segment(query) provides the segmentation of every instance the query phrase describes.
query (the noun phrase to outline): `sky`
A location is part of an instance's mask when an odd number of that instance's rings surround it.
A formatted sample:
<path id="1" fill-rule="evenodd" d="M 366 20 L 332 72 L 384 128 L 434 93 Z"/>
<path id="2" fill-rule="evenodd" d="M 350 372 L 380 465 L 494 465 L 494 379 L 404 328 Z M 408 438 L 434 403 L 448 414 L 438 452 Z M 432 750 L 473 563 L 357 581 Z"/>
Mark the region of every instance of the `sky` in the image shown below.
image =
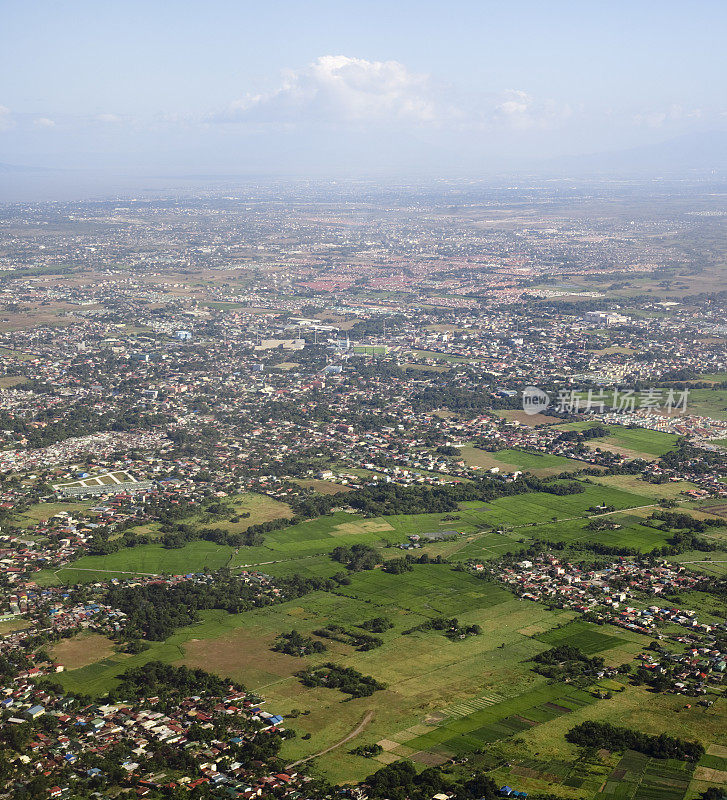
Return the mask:
<path id="1" fill-rule="evenodd" d="M 142 0 L 0 0 L 0 164 L 60 170 L 104 169 L 149 174 L 263 174 L 309 176 L 375 176 L 381 174 L 477 175 L 605 153 L 655 148 L 668 161 L 662 142 L 681 141 L 685 149 L 699 150 L 702 137 L 721 150 L 727 123 L 727 4 L 721 0 L 538 0 L 415 0 L 294 0 Z"/>

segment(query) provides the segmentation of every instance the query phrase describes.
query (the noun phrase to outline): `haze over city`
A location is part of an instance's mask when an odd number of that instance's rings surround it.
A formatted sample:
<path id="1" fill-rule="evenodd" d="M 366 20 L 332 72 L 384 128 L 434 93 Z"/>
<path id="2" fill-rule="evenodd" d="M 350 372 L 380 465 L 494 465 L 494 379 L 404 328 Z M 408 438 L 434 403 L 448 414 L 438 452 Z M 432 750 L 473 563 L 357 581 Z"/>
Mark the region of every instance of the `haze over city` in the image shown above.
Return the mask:
<path id="1" fill-rule="evenodd" d="M 44 191 L 40 174 L 19 176 L 15 167 L 54 170 L 49 183 L 73 193 L 73 177 L 59 172 L 73 170 L 80 185 L 98 170 L 114 176 L 286 175 L 300 177 L 480 177 L 514 171 L 579 174 L 617 170 L 653 174 L 724 168 L 727 101 L 724 79 L 727 57 L 721 43 L 727 15 L 724 3 L 640 2 L 457 2 L 446 9 L 438 2 L 296 3 L 201 2 L 31 3 L 5 1 L 0 36 L 0 157 L 12 191 L 25 192 L 28 181 Z"/>

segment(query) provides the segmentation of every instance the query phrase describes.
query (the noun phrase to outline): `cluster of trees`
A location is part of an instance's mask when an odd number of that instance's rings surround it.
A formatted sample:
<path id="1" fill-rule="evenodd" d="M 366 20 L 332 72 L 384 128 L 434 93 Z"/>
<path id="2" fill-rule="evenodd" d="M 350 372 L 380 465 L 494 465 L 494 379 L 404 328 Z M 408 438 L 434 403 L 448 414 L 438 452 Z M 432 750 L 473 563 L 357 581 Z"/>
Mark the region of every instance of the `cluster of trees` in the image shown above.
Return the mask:
<path id="1" fill-rule="evenodd" d="M 453 483 L 441 486 L 430 486 L 422 485 L 404 486 L 384 483 L 363 487 L 346 494 L 345 501 L 347 505 L 368 516 L 427 513 L 446 513 L 456 511 L 460 502 L 476 500 L 487 502 L 503 496 L 515 495 L 532 491 L 549 491 L 561 493 L 557 483 L 542 481 L 528 476 L 527 480 L 506 483 L 499 479 L 484 478 L 468 483 Z M 341 504 L 340 495 L 313 495 L 293 502 L 294 510 L 301 516 L 310 517 L 322 514 Z M 566 494 L 583 489 L 564 490 Z"/>
<path id="2" fill-rule="evenodd" d="M 367 795 L 372 798 L 386 798 L 390 800 L 428 800 L 437 793 L 453 792 L 458 800 L 494 800 L 501 797 L 497 786 L 491 778 L 484 773 L 476 772 L 465 780 L 455 780 L 440 768 L 435 767 L 427 768 L 418 774 L 411 761 L 399 761 L 383 767 L 367 777 L 364 782 L 367 789 Z"/>
<path id="3" fill-rule="evenodd" d="M 555 482 L 539 481 L 539 487 L 535 490 L 559 496 L 563 496 L 581 493 L 585 493 L 585 488 L 582 483 L 575 481 L 569 481 L 565 483 Z M 528 477 L 528 483 L 531 484 L 531 479 Z"/>
<path id="4" fill-rule="evenodd" d="M 359 624 L 358 627 L 373 633 L 382 633 L 394 627 L 394 625 L 391 620 L 385 617 L 379 617 L 367 620 Z"/>
<path id="5" fill-rule="evenodd" d="M 323 628 L 314 631 L 314 635 L 348 644 L 355 647 L 360 651 L 366 651 L 380 647 L 383 643 L 382 639 L 364 632 L 348 630 L 339 625 L 331 624 Z"/>
<path id="6" fill-rule="evenodd" d="M 460 639 L 474 635 L 480 635 L 482 631 L 481 627 L 476 624 L 461 626 L 457 618 L 435 617 L 407 630 L 403 631 L 403 635 L 407 635 L 419 631 L 427 631 L 431 630 L 442 631 L 444 635 L 453 640 Z"/>
<path id="7" fill-rule="evenodd" d="M 292 518 L 278 518 L 264 522 L 251 525 L 245 530 L 240 532 L 231 532 L 221 528 L 212 528 L 196 527 L 188 524 L 180 523 L 162 526 L 161 530 L 166 531 L 161 538 L 162 546 L 169 548 L 180 548 L 192 541 L 203 540 L 234 547 L 245 546 L 258 546 L 263 544 L 265 533 L 293 525 L 304 520 L 301 516 Z"/>
<path id="8" fill-rule="evenodd" d="M 142 666 L 128 669 L 119 676 L 119 684 L 112 690 L 112 694 L 122 700 L 129 700 L 159 696 L 165 698 L 194 696 L 223 696 L 228 693 L 231 687 L 241 691 L 243 687 L 227 679 L 223 679 L 199 669 L 191 669 L 184 666 L 178 667 L 158 661 L 151 661 Z"/>
<path id="9" fill-rule="evenodd" d="M 551 679 L 562 680 L 567 677 L 570 681 L 580 682 L 581 678 L 585 682 L 590 681 L 594 673 L 602 669 L 605 663 L 603 658 L 597 656 L 589 657 L 578 648 L 568 645 L 561 645 L 537 655 L 532 659 L 536 665 L 533 670 Z"/>
<path id="10" fill-rule="evenodd" d="M 333 590 L 337 585 L 334 581 L 293 576 L 279 579 L 275 585 L 282 590 L 280 595 L 274 597 L 262 587 L 246 584 L 242 578 L 222 577 L 211 583 L 195 583 L 188 581 L 169 586 L 158 584 L 111 588 L 107 594 L 107 602 L 127 615 L 124 636 L 129 639 L 163 640 L 169 637 L 176 628 L 199 621 L 198 611 L 216 609 L 237 613 L 289 599 L 295 598 L 317 589 Z"/>
<path id="11" fill-rule="evenodd" d="M 370 676 L 366 676 L 351 667 L 344 667 L 328 662 L 322 666 L 297 673 L 304 685 L 310 687 L 320 686 L 337 689 L 353 697 L 367 697 L 375 692 L 386 688 L 386 684 L 378 681 Z"/>
<path id="12" fill-rule="evenodd" d="M 658 523 L 662 523 L 659 527 L 665 530 L 687 530 L 692 532 L 701 533 L 706 531 L 711 527 L 727 527 L 727 520 L 719 518 L 708 518 L 704 520 L 697 519 L 688 514 L 684 513 L 668 511 L 655 511 L 647 518 L 647 522 Z"/>
<path id="13" fill-rule="evenodd" d="M 379 561 L 379 555 L 376 549 L 364 544 L 355 544 L 350 547 L 341 545 L 333 549 L 331 553 L 331 558 L 336 561 L 346 566 L 350 571 L 354 572 L 373 569 Z"/>
<path id="14" fill-rule="evenodd" d="M 358 755 L 365 758 L 372 758 L 383 753 L 383 747 L 375 743 L 371 744 L 358 746 L 349 751 L 351 754 Z"/>
<path id="15" fill-rule="evenodd" d="M 324 643 L 305 636 L 294 629 L 287 633 L 283 632 L 277 636 L 275 644 L 270 648 L 275 651 L 298 657 L 302 657 L 311 653 L 322 653 L 327 649 Z"/>
<path id="16" fill-rule="evenodd" d="M 701 743 L 681 739 L 663 734 L 656 736 L 646 734 L 627 728 L 600 722 L 586 721 L 572 728 L 565 737 L 570 743 L 591 748 L 603 748 L 613 751 L 634 750 L 655 758 L 672 758 L 691 761 L 698 761 L 705 751 Z"/>
<path id="17" fill-rule="evenodd" d="M 408 557 L 403 557 L 391 559 L 386 561 L 383 566 L 383 571 L 392 574 L 401 574 L 413 571 L 412 562 L 415 560 L 410 556 Z"/>
<path id="18" fill-rule="evenodd" d="M 724 462 L 724 453 L 706 450 L 693 446 L 684 440 L 680 440 L 677 448 L 666 453 L 660 457 L 660 461 L 666 468 L 682 469 L 688 464 L 689 471 L 698 474 L 708 474 L 719 468 Z"/>
<path id="19" fill-rule="evenodd" d="M 587 508 L 587 511 L 592 514 L 598 514 L 598 515 L 610 513 L 616 510 L 615 506 L 607 505 L 605 504 L 601 506 L 592 506 Z"/>
<path id="20" fill-rule="evenodd" d="M 588 530 L 595 531 L 614 530 L 620 527 L 618 524 L 606 519 L 599 518 L 590 520 L 585 527 Z"/>
<path id="21" fill-rule="evenodd" d="M 591 427 L 578 430 L 568 430 L 561 433 L 557 441 L 572 442 L 583 442 L 594 439 L 606 437 L 610 435 L 610 431 L 604 424 L 598 423 Z"/>

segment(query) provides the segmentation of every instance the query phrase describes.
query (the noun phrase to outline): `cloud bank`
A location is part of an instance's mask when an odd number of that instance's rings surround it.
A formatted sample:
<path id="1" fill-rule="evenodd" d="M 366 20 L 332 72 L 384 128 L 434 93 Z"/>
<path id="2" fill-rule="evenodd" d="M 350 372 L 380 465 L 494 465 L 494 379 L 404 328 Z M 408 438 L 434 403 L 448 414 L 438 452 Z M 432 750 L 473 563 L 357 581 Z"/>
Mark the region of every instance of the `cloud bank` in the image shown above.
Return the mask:
<path id="1" fill-rule="evenodd" d="M 268 94 L 249 94 L 231 103 L 228 109 L 212 117 L 217 122 L 284 123 L 321 122 L 364 122 L 397 120 L 419 122 L 430 122 L 436 119 L 439 111 L 432 83 L 428 76 L 411 72 L 398 61 L 372 61 L 340 55 L 326 55 L 318 58 L 303 69 L 285 71 L 281 86 Z"/>

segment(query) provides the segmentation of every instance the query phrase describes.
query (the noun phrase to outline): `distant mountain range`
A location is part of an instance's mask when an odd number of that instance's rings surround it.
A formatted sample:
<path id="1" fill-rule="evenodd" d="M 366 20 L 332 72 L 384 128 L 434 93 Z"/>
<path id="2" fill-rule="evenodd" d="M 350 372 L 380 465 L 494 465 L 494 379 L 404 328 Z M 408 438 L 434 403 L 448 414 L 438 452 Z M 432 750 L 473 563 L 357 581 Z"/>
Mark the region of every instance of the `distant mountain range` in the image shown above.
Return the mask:
<path id="1" fill-rule="evenodd" d="M 706 173 L 727 171 L 727 131 L 711 131 L 685 135 L 658 143 L 634 148 L 602 152 L 585 155 L 561 157 L 543 162 L 543 166 L 552 171 L 575 171 L 581 173 L 627 173 L 637 176 L 664 172 L 670 174 L 680 173 L 685 175 L 696 172 Z"/>

